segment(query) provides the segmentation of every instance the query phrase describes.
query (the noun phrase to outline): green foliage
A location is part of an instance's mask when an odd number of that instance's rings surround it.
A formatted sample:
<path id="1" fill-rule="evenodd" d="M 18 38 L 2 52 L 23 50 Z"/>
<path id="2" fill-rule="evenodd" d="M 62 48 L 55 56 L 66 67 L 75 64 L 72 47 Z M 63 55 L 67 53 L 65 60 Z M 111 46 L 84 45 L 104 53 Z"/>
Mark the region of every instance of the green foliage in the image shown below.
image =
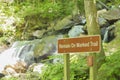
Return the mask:
<path id="1" fill-rule="evenodd" d="M 98 80 L 119 80 L 120 78 L 120 71 L 119 73 L 120 67 L 120 51 L 118 51 L 116 52 L 111 55 L 107 57 L 106 61 L 107 62 L 103 64 L 99 70 L 98 76 Z M 101 78 L 101 76 L 102 76 L 102 77 Z"/>
<path id="2" fill-rule="evenodd" d="M 2 39 L 0 40 L 4 40 L 3 39 L 2 37 L 6 38 L 6 40 L 10 41 L 8 40 L 15 38 L 13 39 L 17 39 L 17 34 L 16 36 L 17 29 L 16 28 L 17 26 L 21 26 L 21 23 L 22 25 L 24 21 L 23 18 L 18 17 L 16 13 L 21 9 L 17 6 L 11 5 L 6 4 L 8 3 L 0 3 L 0 19 L 1 17 L 0 24 L 0 35 Z"/>
<path id="3" fill-rule="evenodd" d="M 1 79 L 0 80 L 19 80 L 19 79 L 14 77 L 6 78 L 5 77 Z"/>
<path id="4" fill-rule="evenodd" d="M 35 16 L 35 15 L 38 16 L 34 18 L 45 18 L 52 20 L 55 19 L 64 15 L 66 15 L 70 14 L 72 10 L 72 6 L 70 2 L 66 3 L 65 1 L 64 5 L 65 3 L 64 7 L 62 4 L 64 3 L 58 2 L 54 2 L 56 3 L 48 1 L 39 2 L 40 1 L 32 3 L 30 2 L 23 2 L 22 7 L 20 13 L 21 13 L 23 17 L 30 16 L 28 17 Z M 35 17 L 31 17 L 33 18 Z"/>
<path id="5" fill-rule="evenodd" d="M 106 4 L 111 7 L 112 6 L 117 6 L 117 8 L 120 4 L 120 0 L 111 0 Z"/>
<path id="6" fill-rule="evenodd" d="M 74 56 L 74 59 L 71 59 L 70 68 L 70 80 L 87 80 L 88 78 L 88 68 L 86 64 L 86 60 L 85 59 L 81 57 L 82 58 L 78 57 L 80 58 L 76 58 L 79 56 Z M 40 79 L 45 80 L 63 80 L 64 76 L 64 70 L 63 72 L 64 66 L 63 68 L 64 64 L 62 63 L 56 63 L 54 64 L 49 64 L 48 63 L 47 68 L 44 69 L 42 74 L 40 75 Z"/>
<path id="7" fill-rule="evenodd" d="M 78 11 L 82 14 L 84 14 L 85 10 L 84 12 L 84 0 L 78 0 L 77 3 L 77 5 L 80 11 Z"/>
<path id="8" fill-rule="evenodd" d="M 62 80 L 63 78 L 63 65 L 59 63 L 55 64 L 48 64 L 47 69 L 46 68 L 40 76 L 41 79 L 44 80 Z"/>
<path id="9" fill-rule="evenodd" d="M 5 37 L 1 37 L 0 40 L 0 46 L 5 45 L 3 44 L 7 44 L 7 39 L 9 38 Z"/>
<path id="10" fill-rule="evenodd" d="M 29 39 L 27 38 L 33 35 L 31 32 L 34 32 L 34 30 L 39 29 L 39 30 L 43 29 L 47 29 L 50 25 L 51 22 L 60 19 L 58 18 L 62 18 L 66 16 L 67 15 L 71 14 L 72 12 L 73 6 L 72 8 L 73 4 L 72 1 L 64 1 L 62 4 L 62 1 L 57 1 L 53 2 L 55 1 L 45 0 L 43 1 L 39 0 L 35 0 L 31 1 L 31 0 L 20 1 L 16 2 L 18 1 L 16 0 L 13 6 L 15 6 L 15 10 L 16 8 L 15 13 L 16 15 L 22 18 L 24 18 L 25 22 L 23 22 L 23 25 L 18 25 L 16 28 L 16 36 L 19 40 L 22 36 L 25 39 Z"/>
<path id="11" fill-rule="evenodd" d="M 30 72 L 29 70 L 26 74 L 25 79 L 23 76 L 23 78 L 21 77 L 18 79 L 23 80 L 39 80 L 39 73 L 35 72 Z"/>

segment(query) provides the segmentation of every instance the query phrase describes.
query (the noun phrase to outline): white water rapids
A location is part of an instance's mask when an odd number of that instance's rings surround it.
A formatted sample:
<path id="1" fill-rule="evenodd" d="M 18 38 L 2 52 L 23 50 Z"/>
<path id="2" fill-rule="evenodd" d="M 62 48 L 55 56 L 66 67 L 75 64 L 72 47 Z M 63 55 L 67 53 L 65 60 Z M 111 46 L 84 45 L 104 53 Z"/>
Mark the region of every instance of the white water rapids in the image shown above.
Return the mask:
<path id="1" fill-rule="evenodd" d="M 27 65 L 31 64 L 34 60 L 33 55 L 33 45 L 28 44 L 23 46 L 22 46 L 18 48 L 13 47 L 14 45 L 10 48 L 6 50 L 0 54 L 0 73 L 2 73 L 3 69 L 4 71 L 5 66 L 9 65 L 13 65 L 20 61 L 24 61 Z"/>

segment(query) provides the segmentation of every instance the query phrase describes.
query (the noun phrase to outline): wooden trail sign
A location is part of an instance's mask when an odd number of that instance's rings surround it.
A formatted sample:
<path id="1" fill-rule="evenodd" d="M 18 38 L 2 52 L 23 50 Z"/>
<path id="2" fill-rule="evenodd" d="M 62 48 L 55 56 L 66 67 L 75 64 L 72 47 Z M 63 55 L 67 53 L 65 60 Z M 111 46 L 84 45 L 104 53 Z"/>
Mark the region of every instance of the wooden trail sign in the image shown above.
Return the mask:
<path id="1" fill-rule="evenodd" d="M 101 47 L 100 45 L 101 43 L 101 39 L 100 35 L 96 35 L 92 36 L 88 36 L 75 38 L 61 39 L 58 40 L 58 53 L 63 53 L 78 52 L 99 52 Z M 70 58 L 70 55 L 68 54 L 64 54 L 64 80 L 70 80 L 70 69 L 69 64 L 70 66 L 70 60 L 69 62 Z M 93 66 L 93 64 L 91 62 L 93 61 L 92 58 L 89 58 L 90 64 L 88 65 Z"/>
<path id="2" fill-rule="evenodd" d="M 93 36 L 88 36 L 75 38 L 61 39 L 58 40 L 58 53 L 63 53 L 78 52 L 99 52 L 101 47 L 100 45 L 101 41 L 100 35 L 95 35 Z"/>

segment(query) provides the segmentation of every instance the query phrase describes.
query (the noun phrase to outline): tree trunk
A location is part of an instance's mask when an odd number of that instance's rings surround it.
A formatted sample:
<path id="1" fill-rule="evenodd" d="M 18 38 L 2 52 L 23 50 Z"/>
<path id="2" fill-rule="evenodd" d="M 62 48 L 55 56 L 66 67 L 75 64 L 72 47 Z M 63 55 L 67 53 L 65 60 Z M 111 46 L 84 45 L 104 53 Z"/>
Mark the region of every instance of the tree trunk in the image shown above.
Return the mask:
<path id="1" fill-rule="evenodd" d="M 100 28 L 98 24 L 97 15 L 96 5 L 96 1 L 94 0 L 84 0 L 85 12 L 87 23 L 88 36 L 89 35 L 100 35 Z M 93 67 L 90 67 L 90 76 L 94 76 L 89 80 L 96 80 L 96 76 L 97 72 L 100 67 L 105 61 L 105 56 L 102 44 L 101 42 L 101 49 L 100 53 L 90 53 L 91 56 L 93 56 Z"/>

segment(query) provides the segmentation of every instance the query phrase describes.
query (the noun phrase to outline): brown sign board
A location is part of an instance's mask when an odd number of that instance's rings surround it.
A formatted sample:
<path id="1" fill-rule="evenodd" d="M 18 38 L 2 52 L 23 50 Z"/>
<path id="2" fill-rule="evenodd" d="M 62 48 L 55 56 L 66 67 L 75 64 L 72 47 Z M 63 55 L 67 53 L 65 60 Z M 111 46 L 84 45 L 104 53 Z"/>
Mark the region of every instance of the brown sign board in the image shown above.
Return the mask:
<path id="1" fill-rule="evenodd" d="M 58 41 L 58 53 L 65 53 L 80 52 L 99 52 L 101 47 L 100 45 L 101 43 L 101 39 L 100 35 L 92 35 L 94 36 L 90 36 L 80 37 L 74 38 L 60 39 Z"/>

